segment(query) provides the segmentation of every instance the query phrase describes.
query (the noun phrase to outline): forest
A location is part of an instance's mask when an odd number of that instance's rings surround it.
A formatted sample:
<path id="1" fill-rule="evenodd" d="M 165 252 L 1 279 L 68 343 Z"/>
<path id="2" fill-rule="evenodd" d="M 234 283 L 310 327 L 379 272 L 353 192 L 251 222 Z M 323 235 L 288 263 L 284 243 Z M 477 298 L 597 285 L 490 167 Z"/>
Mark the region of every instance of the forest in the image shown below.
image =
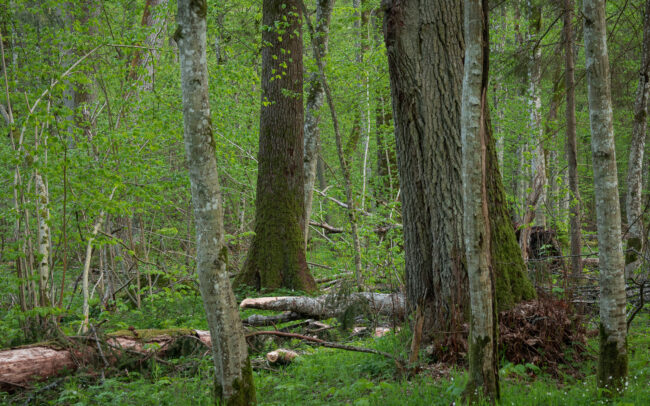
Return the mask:
<path id="1" fill-rule="evenodd" d="M 15 405 L 594 405 L 650 405 L 650 166 L 647 124 L 650 93 L 650 0 L 222 0 L 0 0 L 0 404 Z"/>

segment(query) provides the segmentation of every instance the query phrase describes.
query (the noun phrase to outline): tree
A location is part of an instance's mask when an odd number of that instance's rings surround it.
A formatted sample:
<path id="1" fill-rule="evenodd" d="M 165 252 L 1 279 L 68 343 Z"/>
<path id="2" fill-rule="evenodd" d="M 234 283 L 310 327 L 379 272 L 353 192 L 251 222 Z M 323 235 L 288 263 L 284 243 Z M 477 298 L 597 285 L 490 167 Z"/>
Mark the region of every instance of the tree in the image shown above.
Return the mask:
<path id="1" fill-rule="evenodd" d="M 612 116 L 609 61 L 607 47 L 607 36 L 605 14 L 605 0 L 585 0 L 583 4 L 584 24 L 584 33 L 592 152 L 599 253 L 600 277 L 600 345 L 598 367 L 598 386 L 617 393 L 624 389 L 627 375 L 627 343 L 625 306 L 626 302 L 624 264 L 621 235 L 621 219 L 619 201 L 617 171 Z"/>
<path id="2" fill-rule="evenodd" d="M 384 34 L 388 57 L 402 204 L 407 298 L 411 311 L 420 306 L 425 319 L 423 330 L 430 340 L 436 331 L 458 330 L 468 313 L 468 296 L 462 226 L 463 211 L 462 206 L 460 110 L 463 63 L 462 2 L 451 3 L 438 0 L 407 0 L 399 2 L 385 2 Z M 534 296 L 509 216 L 497 160 L 493 137 L 488 133 L 487 152 L 487 180 L 491 237 L 491 257 L 496 276 L 496 296 L 500 309 L 507 308 L 522 299 Z"/>
<path id="3" fill-rule="evenodd" d="M 320 110 L 324 101 L 324 92 L 319 78 L 318 73 L 313 73 L 309 79 L 309 90 L 307 95 L 304 132 L 304 156 L 305 196 L 305 217 L 304 228 L 305 246 L 306 248 L 309 232 L 309 221 L 312 213 L 314 185 L 316 180 L 317 166 L 319 159 L 320 131 L 319 127 L 320 121 Z M 320 0 L 317 2 L 315 30 L 317 34 L 316 39 L 321 55 L 324 58 L 327 53 L 329 38 L 329 26 L 334 4 L 334 0 Z"/>
<path id="4" fill-rule="evenodd" d="M 564 5 L 565 63 L 566 105 L 566 149 L 570 195 L 571 199 L 570 206 L 570 242 L 572 273 L 575 278 L 582 273 L 581 242 L 581 215 L 579 185 L 578 180 L 576 126 L 575 99 L 575 72 L 574 53 L 573 22 L 574 4 L 573 0 L 565 0 Z"/>
<path id="5" fill-rule="evenodd" d="M 470 295 L 469 379 L 466 390 L 466 396 L 474 402 L 485 396 L 493 403 L 499 396 L 497 340 L 497 316 L 493 282 L 494 278 L 490 257 L 490 232 L 487 189 L 487 146 L 488 140 L 486 126 L 488 70 L 489 52 L 488 1 L 466 0 L 464 4 L 465 58 L 461 113 L 462 164 L 463 196 L 463 229 L 466 245 L 466 258 Z"/>
<path id="6" fill-rule="evenodd" d="M 644 151 L 646 142 L 646 132 L 648 111 L 648 100 L 650 96 L 650 1 L 646 1 L 643 29 L 643 48 L 639 73 L 639 80 L 634 108 L 634 124 L 628 162 L 626 206 L 626 211 L 628 228 L 627 232 L 628 238 L 626 260 L 626 264 L 635 263 L 643 249 L 642 191 L 643 177 L 642 178 Z"/>
<path id="7" fill-rule="evenodd" d="M 207 0 L 178 0 L 178 27 L 174 36 L 179 46 L 183 106 L 185 151 L 188 164 L 195 221 L 197 248 L 196 260 L 201 292 L 212 339 L 212 349 L 215 368 L 215 397 L 229 405 L 246 405 L 255 403 L 255 392 L 243 329 L 226 269 L 227 250 L 223 245 L 224 240 L 222 199 L 220 190 L 210 112 L 206 55 L 206 28 Z"/>
<path id="8" fill-rule="evenodd" d="M 282 287 L 307 291 L 316 291 L 316 284 L 307 266 L 303 234 L 305 218 L 303 155 L 303 72 L 302 55 L 303 49 L 301 29 L 303 15 L 298 0 L 263 0 L 262 65 L 262 104 L 260 116 L 260 130 L 258 160 L 258 173 L 256 203 L 255 232 L 243 269 L 236 279 L 235 285 L 248 285 L 258 289 L 265 288 L 272 289 Z"/>

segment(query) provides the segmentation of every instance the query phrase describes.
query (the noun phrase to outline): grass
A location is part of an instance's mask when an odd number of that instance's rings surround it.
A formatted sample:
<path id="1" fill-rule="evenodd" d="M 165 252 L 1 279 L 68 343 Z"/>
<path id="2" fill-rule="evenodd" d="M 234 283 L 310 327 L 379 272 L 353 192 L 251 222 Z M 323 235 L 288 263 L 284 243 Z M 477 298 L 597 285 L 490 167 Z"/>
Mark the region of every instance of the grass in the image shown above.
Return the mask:
<path id="1" fill-rule="evenodd" d="M 266 405 L 448 405 L 458 401 L 466 383 L 466 372 L 456 368 L 443 378 L 434 378 L 434 371 L 426 370 L 409 380 L 398 378 L 393 364 L 389 359 L 375 355 L 306 346 L 294 340 L 283 344 L 297 346 L 303 354 L 293 364 L 275 371 L 260 370 L 254 373 L 259 404 Z M 58 405 L 211 405 L 212 368 L 209 356 L 201 359 L 184 359 L 172 360 L 172 365 L 162 365 L 152 361 L 144 371 L 124 373 L 102 380 L 100 376 L 79 374 L 65 378 L 52 390 L 33 392 L 29 404 Z M 501 365 L 501 405 L 592 405 L 596 404 L 627 405 L 650 405 L 650 317 L 645 313 L 637 317 L 629 336 L 630 368 L 629 385 L 624 395 L 612 401 L 604 399 L 595 387 L 595 361 L 584 362 L 579 366 L 587 375 L 583 381 L 567 376 L 559 381 L 539 372 L 535 366 Z M 353 343 L 402 355 L 408 338 L 404 333 L 378 339 L 364 338 Z M 0 394 L 0 404 L 24 404 L 29 394 L 12 397 Z"/>

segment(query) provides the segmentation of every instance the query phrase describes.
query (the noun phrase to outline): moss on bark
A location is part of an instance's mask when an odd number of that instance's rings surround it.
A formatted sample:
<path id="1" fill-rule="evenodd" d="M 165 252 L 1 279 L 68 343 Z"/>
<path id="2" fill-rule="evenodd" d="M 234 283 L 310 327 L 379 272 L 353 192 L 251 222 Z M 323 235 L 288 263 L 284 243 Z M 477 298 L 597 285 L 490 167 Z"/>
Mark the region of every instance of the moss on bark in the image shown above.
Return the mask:
<path id="1" fill-rule="evenodd" d="M 486 116 L 487 139 L 487 167 L 488 199 L 491 239 L 491 259 L 496 278 L 496 299 L 498 311 L 507 310 L 519 302 L 531 299 L 537 296 L 528 276 L 527 268 L 523 260 L 509 212 L 499 167 L 496 146 L 493 136 L 489 112 Z"/>
<path id="2" fill-rule="evenodd" d="M 620 351 L 616 341 L 609 339 L 609 334 L 602 323 L 599 325 L 600 347 L 600 352 L 598 361 L 597 376 L 598 387 L 605 390 L 602 394 L 607 397 L 611 397 L 619 394 L 624 391 L 628 373 L 627 350 L 627 340 L 625 343 L 623 351 Z"/>
<path id="3" fill-rule="evenodd" d="M 497 372 L 496 370 L 487 372 L 482 367 L 482 363 L 485 357 L 486 348 L 490 342 L 490 337 L 481 337 L 475 340 L 470 339 L 469 348 L 469 361 L 470 365 L 469 369 L 470 373 L 467 385 L 463 393 L 463 397 L 466 402 L 470 404 L 480 403 L 483 400 L 487 400 L 489 404 L 494 404 L 500 397 L 500 390 Z M 495 354 L 496 356 L 496 346 L 495 348 Z"/>
<path id="4" fill-rule="evenodd" d="M 628 239 L 627 244 L 627 249 L 625 257 L 625 264 L 627 265 L 636 261 L 639 257 L 639 253 L 642 252 L 642 239 L 635 237 Z"/>
<path id="5" fill-rule="evenodd" d="M 242 370 L 242 377 L 233 382 L 233 386 L 234 392 L 232 396 L 227 399 L 223 399 L 223 393 L 222 388 L 218 381 L 215 379 L 215 405 L 240 406 L 255 405 L 257 403 L 252 370 L 249 359 L 246 360 L 246 365 Z"/>

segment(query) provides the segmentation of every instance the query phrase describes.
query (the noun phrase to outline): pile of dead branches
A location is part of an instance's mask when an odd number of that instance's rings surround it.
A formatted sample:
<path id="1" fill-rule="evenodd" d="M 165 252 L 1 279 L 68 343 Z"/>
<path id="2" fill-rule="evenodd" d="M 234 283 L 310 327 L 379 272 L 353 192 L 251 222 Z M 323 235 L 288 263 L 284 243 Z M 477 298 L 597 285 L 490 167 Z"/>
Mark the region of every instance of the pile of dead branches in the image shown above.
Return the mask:
<path id="1" fill-rule="evenodd" d="M 500 349 L 508 361 L 517 364 L 531 363 L 554 375 L 558 375 L 560 363 L 571 368 L 572 364 L 584 358 L 586 349 L 586 331 L 581 320 L 576 317 L 569 317 L 574 313 L 566 302 L 556 300 L 552 298 L 543 297 L 539 299 L 521 303 L 507 311 L 500 313 L 499 317 L 500 331 Z"/>

